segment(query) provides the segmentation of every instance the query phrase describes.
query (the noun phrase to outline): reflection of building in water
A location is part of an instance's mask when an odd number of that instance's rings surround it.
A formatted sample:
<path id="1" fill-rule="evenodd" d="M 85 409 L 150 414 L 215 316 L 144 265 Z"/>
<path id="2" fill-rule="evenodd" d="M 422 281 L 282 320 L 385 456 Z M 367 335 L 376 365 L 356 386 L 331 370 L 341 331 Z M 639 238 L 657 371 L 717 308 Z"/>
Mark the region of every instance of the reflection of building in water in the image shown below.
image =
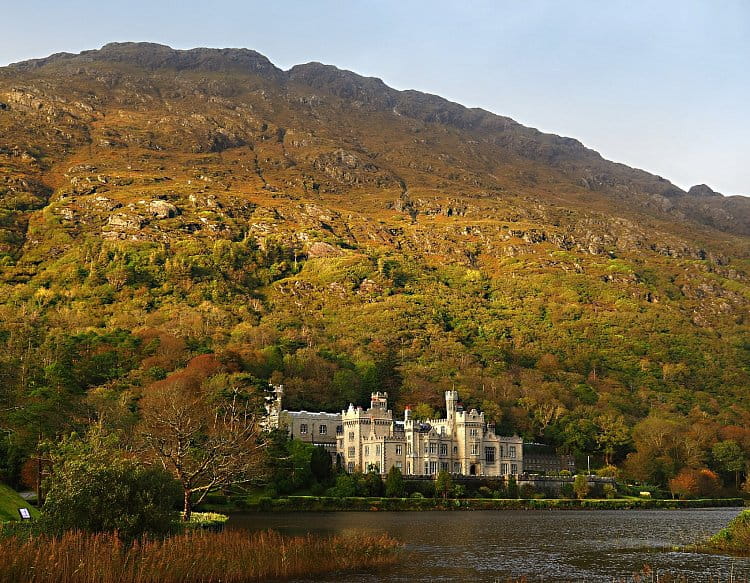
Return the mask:
<path id="1" fill-rule="evenodd" d="M 281 411 L 281 391 L 277 389 L 273 406 L 278 410 L 276 426 L 285 426 L 292 438 L 323 446 L 330 452 L 335 452 L 348 472 L 374 470 L 385 474 L 393 465 L 408 475 L 433 475 L 441 471 L 464 475 L 499 476 L 523 473 L 523 441 L 519 436 L 505 437 L 496 435 L 492 424 L 485 423 L 484 413 L 475 410 L 465 411 L 458 401 L 458 392 L 449 390 L 445 394 L 447 414 L 445 418 L 420 421 L 411 418 L 409 408 L 405 409 L 404 421 L 395 421 L 391 410 L 387 409 L 387 393 L 372 393 L 370 408 L 365 409 L 351 405 L 339 414 L 298 411 Z"/>

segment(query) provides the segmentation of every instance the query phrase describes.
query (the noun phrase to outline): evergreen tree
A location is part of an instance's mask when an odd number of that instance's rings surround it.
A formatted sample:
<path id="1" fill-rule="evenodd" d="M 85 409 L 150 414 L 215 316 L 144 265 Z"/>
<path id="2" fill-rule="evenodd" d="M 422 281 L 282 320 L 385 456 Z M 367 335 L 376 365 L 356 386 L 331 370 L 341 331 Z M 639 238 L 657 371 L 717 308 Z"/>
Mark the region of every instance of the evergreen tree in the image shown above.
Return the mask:
<path id="1" fill-rule="evenodd" d="M 399 498 L 404 496 L 405 487 L 401 470 L 395 466 L 392 466 L 387 475 L 385 485 L 385 493 L 387 497 L 392 497 Z"/>

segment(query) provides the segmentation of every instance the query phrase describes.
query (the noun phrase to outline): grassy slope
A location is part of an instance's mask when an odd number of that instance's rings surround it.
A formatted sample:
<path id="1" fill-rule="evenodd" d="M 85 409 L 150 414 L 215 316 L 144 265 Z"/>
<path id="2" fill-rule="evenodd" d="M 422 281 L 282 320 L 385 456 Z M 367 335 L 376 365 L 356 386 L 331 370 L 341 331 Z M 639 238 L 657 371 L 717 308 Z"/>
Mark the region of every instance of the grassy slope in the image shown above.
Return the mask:
<path id="1" fill-rule="evenodd" d="M 724 553 L 742 556 L 750 556 L 750 510 L 745 510 L 735 518 L 723 529 L 702 544 L 697 545 L 691 549 L 699 552 L 718 553 Z"/>
<path id="2" fill-rule="evenodd" d="M 39 517 L 38 511 L 21 498 L 14 490 L 4 485 L 0 484 L 0 521 L 15 520 L 19 519 L 18 509 L 24 507 L 28 507 L 33 517 Z"/>

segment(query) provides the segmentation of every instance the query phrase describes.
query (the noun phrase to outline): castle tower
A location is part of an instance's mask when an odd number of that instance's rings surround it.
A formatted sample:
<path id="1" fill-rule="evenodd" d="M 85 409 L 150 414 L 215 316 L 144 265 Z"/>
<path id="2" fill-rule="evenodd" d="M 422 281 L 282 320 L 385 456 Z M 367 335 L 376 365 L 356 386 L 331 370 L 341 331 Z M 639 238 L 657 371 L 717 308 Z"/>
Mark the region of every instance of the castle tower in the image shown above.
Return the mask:
<path id="1" fill-rule="evenodd" d="M 371 394 L 371 409 L 378 409 L 383 411 L 387 411 L 387 393 L 385 392 L 383 393 L 377 392 Z"/>
<path id="2" fill-rule="evenodd" d="M 446 417 L 449 424 L 452 424 L 455 420 L 455 415 L 459 398 L 458 396 L 458 392 L 454 390 L 450 390 L 445 392 L 446 410 Z"/>
<path id="3" fill-rule="evenodd" d="M 262 423 L 263 427 L 267 430 L 279 429 L 280 424 L 280 414 L 282 410 L 283 385 L 271 385 L 272 388 L 265 397 L 265 403 L 266 417 Z"/>

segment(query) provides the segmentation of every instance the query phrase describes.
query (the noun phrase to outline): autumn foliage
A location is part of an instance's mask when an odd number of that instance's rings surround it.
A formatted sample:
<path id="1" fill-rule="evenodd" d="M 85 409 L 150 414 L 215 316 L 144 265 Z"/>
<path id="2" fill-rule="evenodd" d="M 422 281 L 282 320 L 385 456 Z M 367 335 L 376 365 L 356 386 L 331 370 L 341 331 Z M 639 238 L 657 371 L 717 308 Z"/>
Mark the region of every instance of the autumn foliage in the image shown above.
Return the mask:
<path id="1" fill-rule="evenodd" d="M 717 496 L 720 492 L 722 484 L 718 475 L 714 472 L 705 468 L 699 469 L 683 468 L 677 475 L 669 481 L 669 486 L 670 490 L 673 494 L 682 498 L 699 497 L 710 497 Z"/>

